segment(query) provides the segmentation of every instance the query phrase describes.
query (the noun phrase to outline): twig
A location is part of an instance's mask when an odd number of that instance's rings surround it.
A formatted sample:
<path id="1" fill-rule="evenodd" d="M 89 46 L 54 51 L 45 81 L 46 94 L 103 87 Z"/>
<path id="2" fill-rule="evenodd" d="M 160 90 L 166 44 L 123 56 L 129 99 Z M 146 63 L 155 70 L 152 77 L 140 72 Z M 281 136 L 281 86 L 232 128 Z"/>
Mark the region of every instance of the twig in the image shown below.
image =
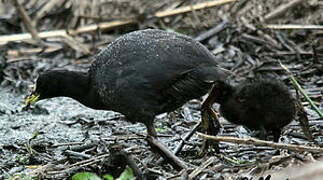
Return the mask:
<path id="1" fill-rule="evenodd" d="M 259 37 L 254 36 L 246 33 L 243 33 L 241 36 L 242 38 L 249 42 L 250 42 L 250 41 L 255 43 L 258 44 L 266 44 L 269 42 L 266 40 L 262 39 Z"/>
<path id="2" fill-rule="evenodd" d="M 161 18 L 161 17 L 165 17 L 174 15 L 181 14 L 198 10 L 209 8 L 222 5 L 228 3 L 234 2 L 238 0 L 214 0 L 212 1 L 204 2 L 193 5 L 187 6 L 182 7 L 171 10 L 168 10 L 160 12 L 155 13 L 154 17 L 155 16 Z"/>
<path id="3" fill-rule="evenodd" d="M 260 140 L 253 138 L 242 139 L 240 138 L 225 136 L 212 136 L 200 133 L 198 133 L 196 134 L 202 138 L 210 140 L 234 143 L 239 144 L 253 145 L 260 146 L 268 146 L 277 149 L 285 149 L 293 151 L 302 152 L 306 152 L 323 153 L 323 148 L 317 147 L 313 147 L 301 145 L 295 145 L 289 144 L 277 143 L 261 140 Z"/>
<path id="4" fill-rule="evenodd" d="M 225 20 L 216 26 L 201 34 L 194 39 L 197 41 L 202 41 L 206 39 L 211 37 L 220 32 L 227 27 L 228 22 L 229 24 L 228 20 Z"/>
<path id="5" fill-rule="evenodd" d="M 73 151 L 69 150 L 66 150 L 65 153 L 70 156 L 74 156 L 82 158 L 88 158 L 86 159 L 92 158 L 92 156 L 87 154 Z"/>
<path id="6" fill-rule="evenodd" d="M 309 127 L 309 120 L 306 112 L 302 104 L 299 99 L 297 99 L 297 103 L 298 111 L 299 121 L 304 134 L 308 140 L 313 141 L 314 143 L 314 139 L 313 134 L 310 128 Z"/>
<path id="7" fill-rule="evenodd" d="M 183 162 L 176 156 L 171 152 L 161 143 L 156 139 L 154 137 L 148 136 L 147 139 L 148 143 L 151 147 L 153 151 L 158 153 L 159 154 L 176 169 L 180 170 L 181 169 L 187 169 L 187 167 L 184 162 Z"/>
<path id="8" fill-rule="evenodd" d="M 17 1 L 19 0 L 13 0 L 12 3 L 15 7 L 17 12 L 20 16 L 25 26 L 28 31 L 29 32 L 30 32 L 33 39 L 39 42 L 41 42 L 41 41 L 40 37 L 39 37 L 35 27 L 34 27 L 30 18 L 27 14 L 25 10 L 22 5 Z"/>
<path id="9" fill-rule="evenodd" d="M 46 38 L 63 36 L 70 35 L 72 36 L 75 35 L 82 33 L 95 31 L 99 29 L 101 30 L 105 30 L 114 28 L 122 26 L 136 23 L 136 20 L 132 19 L 128 20 L 118 20 L 110 22 L 106 22 L 97 24 L 89 25 L 78 28 L 74 30 L 58 30 L 39 32 L 38 35 L 41 38 Z M 191 6 L 187 6 L 170 10 L 163 11 L 155 13 L 154 16 L 160 18 L 186 13 L 191 11 L 204 9 L 222 5 L 228 3 L 233 2 L 238 0 L 213 0 L 215 1 L 210 1 L 202 3 L 199 3 Z M 6 43 L 12 41 L 19 41 L 31 39 L 32 37 L 30 33 L 24 33 L 22 34 L 16 34 L 10 35 L 0 36 L 0 43 Z"/>
<path id="10" fill-rule="evenodd" d="M 7 53 L 8 57 L 14 57 L 21 56 L 27 54 L 31 54 L 43 52 L 41 53 L 48 53 L 57 51 L 62 49 L 62 47 L 55 46 L 51 46 L 49 47 L 44 48 L 46 49 L 42 48 L 35 48 L 25 49 L 27 48 L 16 50 L 8 50 Z"/>
<path id="11" fill-rule="evenodd" d="M 56 148 L 56 147 L 67 146 L 72 146 L 81 145 L 85 143 L 83 142 L 67 142 L 65 143 L 57 143 L 52 145 L 51 147 Z"/>
<path id="12" fill-rule="evenodd" d="M 8 58 L 7 63 L 14 63 L 22 61 L 29 61 L 30 60 L 35 61 L 40 60 L 40 59 L 32 57 L 30 58 L 23 57 L 21 58 L 15 58 L 9 59 Z"/>
<path id="13" fill-rule="evenodd" d="M 74 50 L 86 55 L 89 54 L 90 54 L 90 52 L 89 48 L 85 45 L 78 41 L 74 38 L 70 36 L 66 35 L 65 37 L 64 35 L 63 41 L 67 44 L 73 49 L 74 49 Z"/>
<path id="14" fill-rule="evenodd" d="M 291 52 L 293 52 L 297 54 L 297 51 L 293 50 L 295 49 L 293 48 L 287 43 L 285 38 L 283 37 L 282 33 L 278 32 L 275 32 L 277 38 L 282 45 Z"/>
<path id="15" fill-rule="evenodd" d="M 265 56 L 273 56 L 277 57 L 282 56 L 295 56 L 296 54 L 295 52 L 285 51 L 278 51 L 280 52 L 270 53 L 264 53 Z M 314 54 L 310 52 L 300 52 L 300 55 L 305 56 L 314 56 Z"/>
<path id="16" fill-rule="evenodd" d="M 308 25 L 292 24 L 268 24 L 263 26 L 265 27 L 263 28 L 274 29 L 283 29 L 281 30 L 287 29 L 285 30 L 292 29 L 299 29 L 316 30 L 323 30 L 323 25 Z"/>
<path id="17" fill-rule="evenodd" d="M 310 104 L 313 109 L 318 113 L 320 117 L 323 117 L 323 113 L 320 110 L 314 103 L 307 94 L 304 90 L 299 84 L 295 78 L 292 74 L 287 67 L 280 62 L 281 67 L 287 71 L 290 75 L 290 79 L 295 87 L 298 89 L 305 98 Z"/>
<path id="18" fill-rule="evenodd" d="M 201 125 L 201 121 L 193 127 L 193 129 L 184 136 L 176 148 L 175 147 L 174 154 L 177 155 L 178 155 L 178 154 L 182 149 L 185 143 L 185 141 L 188 141 L 197 130 L 200 125 Z"/>
<path id="19" fill-rule="evenodd" d="M 292 1 L 288 2 L 290 3 L 280 5 L 279 7 L 275 8 L 275 10 L 266 15 L 265 14 L 264 21 L 267 21 L 272 20 L 278 17 L 282 17 L 282 15 L 286 13 L 288 9 L 292 8 L 297 5 L 303 2 L 306 2 L 306 0 L 294 0 Z"/>
<path id="20" fill-rule="evenodd" d="M 206 168 L 212 163 L 214 162 L 215 158 L 213 155 L 212 157 L 211 157 L 207 160 L 201 164 L 201 165 L 192 172 L 189 174 L 189 179 L 193 179 L 198 175 Z"/>
<path id="21" fill-rule="evenodd" d="M 177 176 L 178 178 L 178 175 L 175 175 L 169 172 L 162 170 L 153 169 L 153 167 L 151 168 L 148 167 L 144 170 L 149 173 L 150 172 L 157 175 L 167 177 Z"/>
<path id="22" fill-rule="evenodd" d="M 39 32 L 38 34 L 40 38 L 62 37 L 69 35 L 76 35 L 82 33 L 88 32 L 95 31 L 98 29 L 109 29 L 117 27 L 134 23 L 135 22 L 131 20 L 127 20 L 125 21 L 117 21 L 102 23 L 97 24 L 93 25 L 84 26 L 76 29 L 77 30 L 59 30 L 47 31 Z M 0 43 L 4 43 L 12 41 L 18 41 L 31 39 L 32 37 L 30 33 L 24 33 L 22 34 L 16 34 L 10 35 L 0 36 Z"/>
<path id="23" fill-rule="evenodd" d="M 241 18 L 240 18 L 242 22 L 243 22 L 245 26 L 253 31 L 256 31 L 259 36 L 259 37 L 263 37 L 267 40 L 269 44 L 277 49 L 279 49 L 279 47 L 278 42 L 269 35 L 264 33 L 264 32 L 260 30 L 261 29 L 254 26 L 256 25 L 254 25 L 247 20 L 243 15 Z"/>
<path id="24" fill-rule="evenodd" d="M 186 134 L 181 140 L 180 142 L 175 149 L 173 153 L 176 155 L 178 155 L 181 151 L 185 144 L 185 142 L 189 140 L 197 130 L 200 126 L 201 125 L 201 121 L 199 121 L 199 123 L 194 126 L 191 131 Z M 163 162 L 163 160 L 161 157 L 157 162 L 157 164 L 159 164 Z M 189 118 L 192 119 L 191 114 L 189 114 Z"/>
<path id="25" fill-rule="evenodd" d="M 50 163 L 45 165 L 40 166 L 33 170 L 29 173 L 29 176 L 34 177 L 39 177 L 39 175 L 41 175 L 45 174 L 46 171 L 50 169 L 53 169 L 54 168 L 54 164 Z"/>
<path id="26" fill-rule="evenodd" d="M 93 158 L 81 161 L 78 162 L 70 165 L 65 166 L 64 169 L 60 170 L 47 171 L 47 173 L 48 175 L 61 174 L 69 172 L 74 169 L 77 168 L 79 168 L 87 166 L 95 163 L 101 161 L 110 156 L 110 154 L 105 154 L 95 157 L 93 157 Z"/>
<path id="27" fill-rule="evenodd" d="M 47 14 L 45 13 L 48 13 L 53 7 L 58 6 L 62 3 L 64 2 L 59 2 L 63 0 L 52 0 L 50 1 L 49 1 L 40 9 L 36 12 L 35 18 L 35 22 L 37 22 Z"/>
<path id="28" fill-rule="evenodd" d="M 290 44 L 293 44 L 285 38 L 282 34 L 281 32 L 277 32 L 275 33 L 278 39 L 284 47 L 288 49 L 290 51 L 295 53 L 298 60 L 299 61 L 301 61 L 301 58 L 299 48 L 298 50 L 296 46 L 295 48 L 296 44 L 295 46 L 290 46 Z"/>

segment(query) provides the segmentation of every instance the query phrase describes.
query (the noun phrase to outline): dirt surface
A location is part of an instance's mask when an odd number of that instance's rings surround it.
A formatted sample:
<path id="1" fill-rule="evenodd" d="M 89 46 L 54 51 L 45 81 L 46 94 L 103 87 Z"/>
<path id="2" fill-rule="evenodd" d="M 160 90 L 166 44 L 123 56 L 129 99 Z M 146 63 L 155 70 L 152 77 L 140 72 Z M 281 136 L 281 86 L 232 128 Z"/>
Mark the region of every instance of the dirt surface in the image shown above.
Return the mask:
<path id="1" fill-rule="evenodd" d="M 271 175 L 285 167 L 301 165 L 321 159 L 322 154 L 278 149 L 267 146 L 259 146 L 220 142 L 220 153 L 211 152 L 200 158 L 198 152 L 203 140 L 196 135 L 186 141 L 183 150 L 177 155 L 189 166 L 187 171 L 178 171 L 168 164 L 159 163 L 160 157 L 151 151 L 145 139 L 147 129 L 141 124 L 133 124 L 126 122 L 121 114 L 110 111 L 98 111 L 87 108 L 72 99 L 60 97 L 41 101 L 29 110 L 23 110 L 23 100 L 30 91 L 29 85 L 33 84 L 39 73 L 47 69 L 60 68 L 86 71 L 92 61 L 91 56 L 119 36 L 125 33 L 140 29 L 155 28 L 186 34 L 202 42 L 219 60 L 220 65 L 238 74 L 231 81 L 238 82 L 259 73 L 269 73 L 274 74 L 286 83 L 305 108 L 311 129 L 316 143 L 307 139 L 304 134 L 297 118 L 289 125 L 285 127 L 280 142 L 287 144 L 319 146 L 323 143 L 322 119 L 303 96 L 296 96 L 296 91 L 289 79 L 289 74 L 279 65 L 279 61 L 287 66 L 309 96 L 322 112 L 323 33 L 322 27 L 315 30 L 306 28 L 282 30 L 268 29 L 263 27 L 268 24 L 288 24 L 323 25 L 323 2 L 318 0 L 304 1 L 296 0 L 294 6 L 289 7 L 280 14 L 272 17 L 268 15 L 293 1 L 285 0 L 281 1 L 271 0 L 267 1 L 245 0 L 220 6 L 159 18 L 154 16 L 156 12 L 167 11 L 204 2 L 196 0 L 184 1 L 107 0 L 87 1 L 62 0 L 52 5 L 46 1 L 20 1 L 39 31 L 84 27 L 101 22 L 121 21 L 130 19 L 136 21 L 126 25 L 71 35 L 72 39 L 61 37 L 52 37 L 43 39 L 43 45 L 34 40 L 2 42 L 0 37 L 0 100 L 0 179 L 16 177 L 18 179 L 27 176 L 36 179 L 66 179 L 77 172 L 86 171 L 94 172 L 100 175 L 105 173 L 120 174 L 109 170 L 109 159 L 111 155 L 111 146 L 117 144 L 132 157 L 145 176 L 155 179 L 208 179 L 247 179 L 267 176 L 266 171 L 270 170 Z M 189 102 L 173 113 L 156 116 L 156 127 L 161 140 L 170 150 L 174 150 L 185 134 L 189 133 L 200 120 L 201 98 Z M 27 32 L 24 21 L 10 2 L 4 1 L 0 7 L 0 35 L 5 36 Z M 220 134 L 242 138 L 251 137 L 252 133 L 242 127 L 230 123 L 220 117 L 222 127 Z M 209 34 L 205 33 L 215 27 L 220 30 Z M 196 175 L 192 172 L 200 167 L 200 171 Z M 216 103 L 213 108 L 219 109 Z M 46 5 L 50 9 L 44 10 Z"/>

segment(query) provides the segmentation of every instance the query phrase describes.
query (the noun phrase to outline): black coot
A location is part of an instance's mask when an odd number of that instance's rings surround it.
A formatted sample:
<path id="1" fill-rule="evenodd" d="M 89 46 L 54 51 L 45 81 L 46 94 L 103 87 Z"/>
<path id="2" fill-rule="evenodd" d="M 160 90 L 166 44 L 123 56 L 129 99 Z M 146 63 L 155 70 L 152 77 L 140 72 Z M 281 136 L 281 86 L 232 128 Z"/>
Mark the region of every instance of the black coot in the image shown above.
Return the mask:
<path id="1" fill-rule="evenodd" d="M 225 70 L 220 68 L 215 58 L 203 45 L 189 37 L 172 32 L 151 29 L 132 32 L 122 36 L 110 44 L 93 58 L 95 59 L 87 73 L 82 72 L 63 70 L 52 70 L 42 73 L 36 81 L 36 87 L 31 96 L 27 97 L 26 104 L 29 105 L 38 100 L 62 96 L 73 98 L 86 106 L 94 109 L 111 110 L 122 113 L 131 122 L 140 122 L 146 125 L 149 135 L 156 136 L 156 132 L 153 123 L 154 117 L 159 114 L 172 111 L 181 106 L 189 100 L 200 97 L 208 92 L 214 83 L 219 82 L 224 80 L 228 74 Z"/>

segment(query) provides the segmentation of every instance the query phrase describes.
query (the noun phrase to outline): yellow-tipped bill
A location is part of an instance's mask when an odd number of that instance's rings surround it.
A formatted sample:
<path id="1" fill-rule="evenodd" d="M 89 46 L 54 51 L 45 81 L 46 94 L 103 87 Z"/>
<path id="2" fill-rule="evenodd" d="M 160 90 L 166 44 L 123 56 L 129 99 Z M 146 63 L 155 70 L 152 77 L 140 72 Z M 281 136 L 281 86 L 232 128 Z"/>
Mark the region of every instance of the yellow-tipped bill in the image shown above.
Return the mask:
<path id="1" fill-rule="evenodd" d="M 29 105 L 33 104 L 39 100 L 40 95 L 38 94 L 33 94 L 29 95 L 27 98 L 26 96 L 25 102 L 25 106 L 31 106 Z"/>

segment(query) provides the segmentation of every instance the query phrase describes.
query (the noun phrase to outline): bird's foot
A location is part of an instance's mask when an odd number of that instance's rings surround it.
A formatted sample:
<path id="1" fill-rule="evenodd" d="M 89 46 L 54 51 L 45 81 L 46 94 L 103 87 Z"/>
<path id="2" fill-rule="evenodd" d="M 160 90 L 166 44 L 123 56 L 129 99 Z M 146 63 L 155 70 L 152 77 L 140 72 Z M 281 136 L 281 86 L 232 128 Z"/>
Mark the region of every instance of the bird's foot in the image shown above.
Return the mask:
<path id="1" fill-rule="evenodd" d="M 203 128 L 206 132 L 206 134 L 210 135 L 215 136 L 217 135 L 220 129 L 220 126 L 216 112 L 211 108 L 203 108 L 201 113 L 202 117 L 202 122 L 201 124 Z M 203 144 L 200 151 L 198 155 L 201 156 L 205 155 L 208 152 L 219 152 L 219 146 L 217 142 L 209 140 L 204 140 Z"/>

